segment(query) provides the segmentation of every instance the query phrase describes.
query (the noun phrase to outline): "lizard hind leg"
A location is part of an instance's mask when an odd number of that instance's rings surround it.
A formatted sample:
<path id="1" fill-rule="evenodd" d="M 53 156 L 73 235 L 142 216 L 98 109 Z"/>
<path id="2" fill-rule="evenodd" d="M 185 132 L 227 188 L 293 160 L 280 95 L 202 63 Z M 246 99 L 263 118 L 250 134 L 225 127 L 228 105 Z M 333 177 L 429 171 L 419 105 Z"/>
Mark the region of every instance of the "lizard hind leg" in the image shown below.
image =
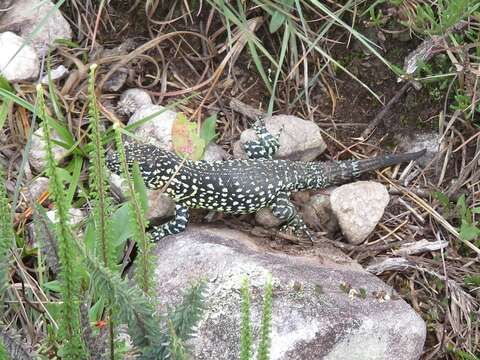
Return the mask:
<path id="1" fill-rule="evenodd" d="M 254 141 L 249 141 L 244 144 L 244 149 L 247 155 L 251 159 L 271 159 L 278 149 L 280 145 L 279 141 L 280 133 L 276 136 L 269 133 L 265 126 L 264 120 L 260 117 L 252 128 L 257 133 L 258 140 Z"/>
<path id="2" fill-rule="evenodd" d="M 294 234 L 299 237 L 306 236 L 313 242 L 314 236 L 301 217 L 298 213 L 295 207 L 289 198 L 289 193 L 280 193 L 277 198 L 275 202 L 270 206 L 274 216 L 281 220 L 285 221 L 285 224 L 281 227 L 280 231 L 285 231 L 290 229 L 293 230 Z"/>
<path id="3" fill-rule="evenodd" d="M 189 217 L 189 209 L 184 205 L 180 204 L 176 204 L 175 209 L 175 218 L 163 224 L 158 226 L 154 226 L 151 232 L 152 242 L 157 242 L 167 235 L 171 235 L 179 233 L 185 230 Z"/>

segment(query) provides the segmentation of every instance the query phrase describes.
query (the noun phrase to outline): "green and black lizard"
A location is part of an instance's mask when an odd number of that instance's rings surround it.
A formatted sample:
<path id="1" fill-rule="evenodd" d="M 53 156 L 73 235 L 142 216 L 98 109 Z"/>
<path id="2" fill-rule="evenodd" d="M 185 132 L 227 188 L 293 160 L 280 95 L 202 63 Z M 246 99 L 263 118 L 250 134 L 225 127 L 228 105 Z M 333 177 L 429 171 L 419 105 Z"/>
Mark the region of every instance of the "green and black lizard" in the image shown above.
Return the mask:
<path id="1" fill-rule="evenodd" d="M 189 208 L 200 208 L 233 214 L 241 214 L 254 213 L 261 208 L 267 207 L 271 209 L 274 215 L 285 223 L 285 227 L 290 227 L 298 234 L 302 232 L 311 237 L 310 232 L 297 212 L 290 200 L 290 194 L 297 191 L 322 188 L 350 181 L 366 172 L 417 159 L 424 154 L 425 150 L 406 154 L 382 156 L 371 159 L 321 162 L 306 162 L 271 159 L 279 146 L 278 138 L 270 134 L 262 124 L 254 127 L 259 140 L 246 143 L 244 147 L 249 159 L 245 160 L 238 159 L 223 161 L 196 161 L 184 160 L 171 152 L 163 150 L 151 144 L 125 143 L 126 160 L 130 166 L 137 161 L 147 188 L 160 189 L 167 185 L 165 192 L 176 202 L 176 211 L 174 219 L 162 225 L 154 227 L 152 233 L 152 240 L 157 241 L 167 235 L 179 233 L 185 229 L 189 219 Z M 118 154 L 110 153 L 107 157 L 107 166 L 112 171 L 120 175 L 120 164 Z"/>

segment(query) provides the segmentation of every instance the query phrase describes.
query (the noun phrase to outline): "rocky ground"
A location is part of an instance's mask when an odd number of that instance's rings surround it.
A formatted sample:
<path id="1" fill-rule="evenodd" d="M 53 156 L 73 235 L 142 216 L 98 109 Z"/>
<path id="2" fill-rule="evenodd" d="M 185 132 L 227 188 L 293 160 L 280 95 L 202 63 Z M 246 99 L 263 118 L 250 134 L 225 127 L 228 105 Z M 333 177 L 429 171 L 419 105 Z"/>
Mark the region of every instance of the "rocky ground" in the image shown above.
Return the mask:
<path id="1" fill-rule="evenodd" d="M 278 231 L 279 222 L 267 208 L 254 215 L 235 217 L 195 210 L 188 232 L 167 238 L 156 247 L 155 271 L 157 300 L 161 311 L 179 302 L 181 290 L 198 279 L 207 280 L 206 312 L 191 343 L 195 359 L 234 359 L 238 355 L 240 311 L 239 291 L 244 274 L 251 282 L 253 324 L 260 323 L 263 289 L 268 273 L 272 274 L 274 296 L 271 359 L 415 359 L 458 358 L 454 350 L 478 355 L 479 267 L 478 235 L 467 238 L 461 228 L 466 224 L 475 229 L 475 216 L 457 208 L 478 209 L 480 147 L 477 124 L 466 120 L 460 111 L 448 111 L 447 100 L 433 98 L 429 86 L 410 79 L 402 81 L 377 58 L 363 48 L 358 40 L 347 41 L 345 33 L 331 30 L 337 45 L 323 44 L 352 74 L 331 70 L 320 76 L 303 99 L 304 74 L 284 78 L 279 86 L 273 116 L 266 116 L 266 129 L 279 136 L 280 146 L 276 158 L 305 161 L 337 160 L 427 149 L 427 154 L 416 161 L 368 175 L 359 181 L 333 188 L 295 194 L 293 200 L 316 237 L 314 243 Z M 18 0 L 3 4 L 0 14 L 0 72 L 10 83 L 16 96 L 30 104 L 35 104 L 35 83 L 54 87 L 63 109 L 50 109 L 70 135 L 56 131 L 55 159 L 71 173 L 75 166 L 72 155 L 85 145 L 87 72 L 90 64 L 99 64 L 98 95 L 105 130 L 118 120 L 127 125 L 138 124 L 131 132 L 138 141 L 152 142 L 163 149 L 172 150 L 172 127 L 179 111 L 199 120 L 217 112 L 217 139 L 205 149 L 204 160 L 246 158 L 242 145 L 256 136 L 250 128 L 258 115 L 265 115 L 270 96 L 243 45 L 232 57 L 219 36 L 223 25 L 212 20 L 210 7 L 200 8 L 196 19 L 179 20 L 160 5 L 156 10 L 169 18 L 160 23 L 145 15 L 142 7 L 133 8 L 127 17 L 125 4 L 111 4 L 104 8 L 92 8 L 72 0 L 58 10 L 47 0 L 33 12 L 38 0 Z M 33 202 L 44 205 L 51 220 L 55 222 L 55 209 L 49 208 L 44 139 L 37 120 L 27 108 L 2 97 L 8 112 L 1 136 L 0 160 L 7 173 L 6 186 L 12 196 L 20 185 L 20 196 L 15 208 L 15 225 L 24 249 L 17 269 L 29 266 L 31 275 L 38 280 L 37 243 L 31 214 Z M 404 64 L 406 72 L 413 73 L 412 58 L 427 61 L 432 57 L 421 50 L 430 43 L 397 32 L 361 27 L 362 32 L 379 44 L 386 59 Z M 9 314 L 0 320 L 1 325 L 9 324 L 43 355 L 44 328 Z M 148 190 L 149 210 L 146 216 L 155 225 L 173 214 L 174 204 L 161 190 Z M 88 202 L 82 201 L 82 183 L 88 178 L 88 161 L 82 158 L 71 214 L 72 222 L 81 227 L 90 210 Z M 125 186 L 121 178 L 111 175 L 112 192 L 118 201 L 125 200 Z M 211 44 L 194 35 L 181 32 L 188 30 L 209 35 Z M 256 27 L 257 37 L 267 36 L 263 26 Z M 276 53 L 272 42 L 265 41 L 271 54 Z M 19 285 L 21 276 L 12 276 L 12 285 Z M 353 73 L 372 91 L 352 79 Z M 75 148 L 64 145 L 69 135 Z M 171 37 L 162 42 L 158 36 L 168 33 Z M 25 297 L 20 303 L 29 307 L 30 301 Z M 462 195 L 465 201 L 455 207 Z M 48 22 L 40 22 L 49 13 Z"/>

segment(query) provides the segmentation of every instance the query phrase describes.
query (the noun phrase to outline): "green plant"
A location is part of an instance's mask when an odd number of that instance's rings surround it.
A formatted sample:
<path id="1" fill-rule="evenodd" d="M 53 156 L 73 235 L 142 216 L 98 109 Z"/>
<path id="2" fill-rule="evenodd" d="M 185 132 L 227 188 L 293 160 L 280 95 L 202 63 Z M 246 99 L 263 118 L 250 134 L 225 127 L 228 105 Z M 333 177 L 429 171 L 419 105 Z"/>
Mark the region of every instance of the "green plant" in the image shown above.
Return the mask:
<path id="1" fill-rule="evenodd" d="M 431 35 L 441 34 L 455 25 L 459 23 L 459 21 L 467 17 L 474 12 L 478 8 L 478 4 L 469 0 L 438 0 L 429 4 L 428 2 L 416 4 L 414 10 L 411 10 L 409 18 L 408 26 L 412 28 L 419 33 Z"/>
<path id="2" fill-rule="evenodd" d="M 273 305 L 273 291 L 272 278 L 270 274 L 268 274 L 264 292 L 263 306 L 262 319 L 260 327 L 260 343 L 259 343 L 257 360 L 267 360 L 270 358 L 271 336 L 272 309 Z"/>
<path id="3" fill-rule="evenodd" d="M 452 349 L 452 350 L 449 351 L 455 356 L 455 359 L 462 360 L 480 360 L 480 358 L 477 356 L 473 354 L 469 353 L 465 351 Z"/>
<path id="4" fill-rule="evenodd" d="M 273 308 L 273 287 L 271 274 L 267 274 L 267 277 L 264 290 L 264 294 L 262 310 L 262 315 L 257 353 L 257 360 L 267 360 L 270 358 L 271 340 L 272 306 Z M 249 285 L 248 278 L 246 277 L 242 280 L 241 295 L 241 324 L 240 347 L 240 360 L 251 360 L 253 355 L 252 347 L 253 339 L 252 330 L 252 326 L 250 318 L 250 304 Z"/>
<path id="5" fill-rule="evenodd" d="M 480 112 L 480 103 L 477 103 L 474 107 L 472 103 L 473 100 L 471 96 L 467 95 L 464 91 L 460 89 L 456 89 L 456 90 L 453 96 L 453 100 L 450 105 L 450 109 L 454 111 L 458 110 L 464 113 L 472 113 L 472 117 L 474 112 Z"/>
<path id="6" fill-rule="evenodd" d="M 90 152 L 91 166 L 89 167 L 90 177 L 90 190 L 89 194 L 92 200 L 92 204 L 94 227 L 96 234 L 96 239 L 99 245 L 99 255 L 102 260 L 105 267 L 113 269 L 116 260 L 112 242 L 110 229 L 111 227 L 110 220 L 112 212 L 111 200 L 108 195 L 109 191 L 109 185 L 105 169 L 106 169 L 103 142 L 100 131 L 100 118 L 96 102 L 95 89 L 95 73 L 96 65 L 92 65 L 90 71 L 88 91 L 89 117 L 90 122 L 89 131 L 90 142 L 92 144 Z"/>
<path id="7" fill-rule="evenodd" d="M 11 358 L 8 355 L 2 340 L 0 340 L 0 359 L 8 360 Z"/>
<path id="8" fill-rule="evenodd" d="M 480 207 L 469 208 L 466 204 L 466 199 L 464 193 L 457 199 L 457 209 L 458 213 L 461 223 L 459 231 L 460 235 L 464 240 L 469 241 L 477 239 L 480 237 L 480 228 L 478 225 L 478 221 L 475 220 L 474 215 L 476 214 L 480 214 Z"/>
<path id="9" fill-rule="evenodd" d="M 188 120 L 185 114 L 179 112 L 172 127 L 172 142 L 174 151 L 183 158 L 194 160 L 198 160 L 202 158 L 203 154 L 208 143 L 216 137 L 216 124 L 217 116 L 214 114 L 203 121 L 202 125 L 199 127 L 197 123 Z"/>
<path id="10" fill-rule="evenodd" d="M 129 207 L 129 211 L 133 230 L 132 239 L 137 243 L 139 252 L 138 263 L 136 268 L 135 275 L 137 282 L 145 293 L 149 294 L 153 287 L 153 258 L 151 254 L 153 245 L 150 241 L 149 237 L 145 230 L 148 224 L 144 215 L 148 207 L 148 202 L 145 185 L 141 176 L 138 164 L 134 164 L 133 169 L 133 180 L 131 177 L 126 161 L 125 152 L 121 138 L 121 134 L 117 125 L 115 130 L 116 134 L 116 147 L 119 154 L 123 176 L 127 181 L 128 185 Z"/>
<path id="11" fill-rule="evenodd" d="M 93 64 L 90 68 L 88 91 L 89 119 L 90 120 L 89 135 L 91 144 L 92 144 L 90 153 L 91 165 L 89 168 L 90 172 L 90 196 L 92 200 L 93 219 L 96 241 L 99 246 L 99 255 L 105 267 L 114 270 L 116 258 L 111 231 L 111 216 L 113 211 L 109 194 L 109 185 L 105 169 L 106 169 L 104 152 L 103 141 L 100 131 L 100 119 L 95 92 L 95 72 L 97 65 Z M 110 356 L 111 360 L 115 359 L 113 306 L 109 306 L 109 314 L 108 318 L 109 330 L 109 340 Z"/>
<path id="12" fill-rule="evenodd" d="M 81 333 L 79 315 L 79 292 L 80 288 L 77 257 L 71 228 L 69 224 L 68 206 L 65 199 L 64 189 L 57 170 L 57 166 L 52 151 L 52 143 L 50 133 L 50 128 L 47 121 L 42 121 L 43 133 L 46 146 L 47 169 L 47 173 L 50 179 L 50 191 L 57 210 L 57 219 L 56 230 L 61 268 L 59 275 L 61 279 L 61 289 L 63 301 L 62 314 L 64 319 L 61 323 L 60 333 L 63 343 L 62 356 L 71 359 L 82 359 L 86 357 L 85 348 L 80 336 Z M 46 112 L 42 85 L 37 85 L 38 111 L 42 118 L 46 118 L 45 114 Z"/>
<path id="13" fill-rule="evenodd" d="M 240 348 L 240 360 L 250 360 L 252 355 L 252 345 L 253 341 L 252 328 L 250 314 L 250 303 L 249 284 L 248 277 L 245 276 L 242 283 L 241 292 L 242 305 L 241 306 L 241 325 Z"/>
<path id="14" fill-rule="evenodd" d="M 15 238 L 12 226 L 12 215 L 8 203 L 9 199 L 5 187 L 5 183 L 3 173 L 3 169 L 0 169 L 0 183 L 1 181 L 0 190 L 0 301 L 2 298 L 3 293 L 9 285 L 8 273 L 11 261 L 11 256 L 9 256 L 10 249 L 14 243 Z"/>
<path id="15" fill-rule="evenodd" d="M 278 91 L 278 85 L 294 77 L 299 88 L 298 95 L 288 106 L 292 106 L 303 97 L 308 105 L 311 101 L 309 94 L 326 68 L 335 67 L 343 71 L 369 91 L 374 96 L 380 100 L 377 94 L 331 55 L 330 48 L 326 41 L 329 30 L 336 26 L 343 28 L 364 46 L 366 50 L 376 57 L 395 73 L 401 74 L 402 70 L 389 62 L 382 56 L 373 43 L 352 26 L 342 19 L 343 15 L 351 11 L 355 5 L 355 1 L 349 1 L 333 10 L 323 2 L 315 0 L 305 2 L 297 0 L 275 0 L 267 2 L 254 0 L 254 6 L 249 6 L 250 2 L 236 2 L 237 6 L 225 0 L 209 0 L 210 4 L 218 11 L 227 28 L 227 41 L 232 47 L 236 32 L 240 31 L 246 36 L 248 49 L 252 60 L 270 95 L 270 99 L 267 112 L 272 113 Z M 252 11 L 258 16 L 257 8 L 262 10 L 269 21 L 269 30 L 272 35 L 273 44 L 264 43 L 249 26 L 253 20 L 249 16 Z M 312 17 L 323 18 L 322 22 L 310 21 Z M 300 77 L 302 66 L 304 70 L 303 75 L 305 79 L 302 84 Z M 313 70 L 310 62 L 315 64 Z M 273 49 L 269 50 L 268 47 L 273 45 Z"/>
<path id="16" fill-rule="evenodd" d="M 375 6 L 370 6 L 367 10 L 369 15 L 369 19 L 371 24 L 371 26 L 380 27 L 384 25 L 386 23 L 387 19 L 384 15 L 381 9 L 376 10 Z"/>
<path id="17" fill-rule="evenodd" d="M 480 237 L 480 229 L 478 220 L 475 219 L 475 215 L 480 214 L 480 207 L 469 207 L 466 202 L 466 198 L 463 193 L 457 200 L 454 207 L 452 205 L 449 198 L 444 194 L 440 192 L 434 192 L 433 195 L 439 202 L 442 206 L 445 212 L 446 218 L 457 217 L 460 223 L 459 229 L 458 230 L 461 238 L 466 241 L 474 240 Z"/>
<path id="18" fill-rule="evenodd" d="M 270 9 L 271 13 L 270 12 L 269 30 L 272 34 L 278 31 L 281 26 L 287 22 L 288 16 L 291 11 L 294 4 L 295 0 L 285 0 L 281 1 L 278 1 L 278 3 L 270 5 Z"/>

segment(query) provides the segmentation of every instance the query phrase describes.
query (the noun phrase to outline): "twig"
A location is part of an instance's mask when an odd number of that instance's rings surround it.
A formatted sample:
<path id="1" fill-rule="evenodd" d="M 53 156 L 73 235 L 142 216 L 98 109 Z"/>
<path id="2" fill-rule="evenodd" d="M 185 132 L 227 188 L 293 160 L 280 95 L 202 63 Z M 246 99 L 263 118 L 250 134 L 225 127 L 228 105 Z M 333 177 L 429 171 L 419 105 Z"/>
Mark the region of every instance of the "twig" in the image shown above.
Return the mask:
<path id="1" fill-rule="evenodd" d="M 248 118 L 253 120 L 259 117 L 259 116 L 263 116 L 265 114 L 260 110 L 256 109 L 253 107 L 244 103 L 239 100 L 232 98 L 230 102 L 230 108 L 234 111 L 239 113 Z"/>
<path id="2" fill-rule="evenodd" d="M 404 256 L 439 250 L 447 247 L 449 242 L 440 240 L 436 241 L 429 241 L 425 239 L 421 239 L 423 240 L 408 243 L 404 244 L 397 250 L 392 251 L 393 254 L 399 256 Z"/>

